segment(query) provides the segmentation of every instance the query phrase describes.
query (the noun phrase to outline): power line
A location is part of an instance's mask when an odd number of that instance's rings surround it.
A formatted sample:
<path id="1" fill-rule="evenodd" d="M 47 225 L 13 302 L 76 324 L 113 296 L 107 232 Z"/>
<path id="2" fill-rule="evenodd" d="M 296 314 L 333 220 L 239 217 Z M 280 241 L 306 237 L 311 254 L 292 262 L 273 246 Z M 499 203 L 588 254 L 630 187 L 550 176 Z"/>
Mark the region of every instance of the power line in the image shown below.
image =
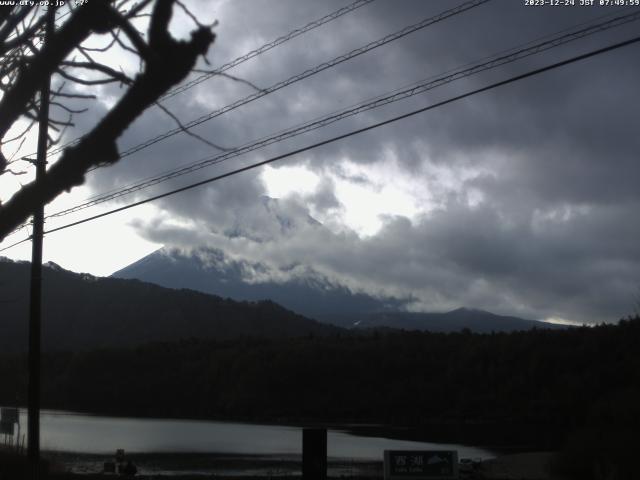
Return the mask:
<path id="1" fill-rule="evenodd" d="M 543 67 L 530 71 L 448 99 L 356 130 L 279 155 L 229 172 L 176 189 L 121 207 L 52 229 L 45 232 L 47 234 L 62 230 L 135 207 L 144 204 L 188 190 L 237 174 L 268 164 L 356 135 L 360 134 L 439 107 L 509 84 L 564 66 L 630 45 L 640 41 L 640 35 L 631 39 L 611 45 Z"/>
<path id="2" fill-rule="evenodd" d="M 409 26 L 340 56 L 297 74 L 218 109 L 212 111 L 187 123 L 180 127 L 172 129 L 134 146 L 120 153 L 120 158 L 126 157 L 168 138 L 213 119 L 226 113 L 312 76 L 370 51 L 422 29 L 468 10 L 479 6 L 492 0 L 471 0 L 434 16 L 424 19 L 420 22 Z M 79 143 L 82 137 L 48 152 L 52 155 L 58 153 L 67 147 Z M 88 171 L 93 171 L 101 167 L 95 166 Z"/>
<path id="3" fill-rule="evenodd" d="M 32 238 L 32 236 L 30 236 L 26 238 L 1 249 L 0 248 L 0 252 L 2 252 L 14 247 L 18 245 L 26 242 L 31 240 Z"/>
<path id="4" fill-rule="evenodd" d="M 273 40 L 224 64 L 212 71 L 204 74 L 194 79 L 167 92 L 158 99 L 165 100 L 185 91 L 217 75 L 219 75 L 241 64 L 286 42 L 336 19 L 376 0 L 356 0 L 356 1 L 307 24 Z M 53 155 L 60 152 L 68 147 L 79 143 L 82 137 L 78 137 L 50 151 L 48 155 Z"/>
<path id="5" fill-rule="evenodd" d="M 188 82 L 169 91 L 160 97 L 160 100 L 170 98 L 191 88 L 242 63 L 305 33 L 318 27 L 354 10 L 374 1 L 375 0 L 358 0 L 353 3 L 327 15 L 287 34 L 278 38 L 227 63 L 208 73 L 202 75 Z"/>
<path id="6" fill-rule="evenodd" d="M 433 77 L 405 88 L 329 115 L 300 125 L 242 146 L 214 157 L 203 159 L 185 166 L 140 181 L 129 185 L 91 198 L 85 202 L 70 208 L 51 214 L 48 218 L 63 216 L 152 186 L 163 182 L 227 160 L 258 149 L 326 126 L 348 117 L 414 96 L 451 82 L 531 56 L 602 31 L 640 19 L 640 11 L 602 22 L 520 49 L 467 68 L 456 70 L 439 77 Z"/>
<path id="7" fill-rule="evenodd" d="M 57 15 L 55 20 L 56 22 L 62 18 L 63 18 L 71 13 L 69 9 L 64 13 L 58 15 L 59 10 L 56 10 L 56 15 Z M 18 36 L 25 32 L 19 33 L 18 33 L 17 29 L 14 29 L 11 34 L 7 37 L 7 41 L 12 39 L 17 36 Z M 34 35 L 40 30 L 44 27 L 44 22 L 43 24 L 39 29 L 34 32 Z M 34 13 L 38 11 L 34 10 Z M 56 27 L 58 26 L 56 23 Z"/>
<path id="8" fill-rule="evenodd" d="M 344 7 L 342 7 L 324 16 L 273 40 L 224 64 L 212 71 L 204 74 L 183 85 L 177 87 L 165 93 L 159 100 L 163 100 L 172 97 L 189 89 L 215 76 L 225 72 L 251 59 L 301 35 L 330 22 L 346 14 L 375 1 L 376 0 L 357 0 L 352 3 Z M 82 137 L 78 137 L 49 151 L 47 156 L 53 156 L 68 147 L 79 143 Z M 70 10 L 56 18 L 56 21 L 68 15 Z M 32 157 L 35 154 L 30 154 L 21 158 Z"/>
<path id="9" fill-rule="evenodd" d="M 438 75 L 442 77 L 453 73 L 460 73 L 467 67 L 478 67 L 484 60 L 493 60 L 513 54 L 523 53 L 526 47 L 537 48 L 536 42 L 547 39 L 552 39 L 562 34 L 602 19 L 616 15 L 631 8 L 627 7 L 595 17 L 592 19 L 537 38 L 520 45 L 501 51 L 483 58 L 446 71 Z M 122 195 L 110 196 L 146 182 L 183 169 L 199 165 L 209 159 L 202 159 L 183 166 L 178 169 L 170 169 L 152 176 L 141 179 L 128 185 L 92 195 L 86 198 L 84 203 L 71 208 L 75 211 L 76 207 L 92 206 L 94 200 L 100 200 L 95 203 L 100 203 Z M 576 37 L 576 39 L 636 20 L 640 14 L 633 14 L 615 18 L 611 21 L 592 25 L 587 28 L 568 34 L 568 36 L 577 35 L 586 30 L 598 28 L 598 31 L 588 32 Z M 389 93 L 380 95 L 364 101 L 351 105 L 347 109 L 363 106 L 367 102 L 378 100 L 390 95 L 400 93 L 405 89 L 419 87 L 422 83 L 438 78 L 437 74 L 425 80 L 399 88 Z M 279 135 L 328 117 L 324 115 L 305 122 L 300 123 L 289 129 L 281 130 Z M 72 209 L 67 209 L 50 216 L 58 216 Z M 235 148 L 232 151 L 240 150 L 251 144 L 247 143 L 243 146 Z M 329 116 L 345 111 L 344 109 L 332 112 Z M 254 141 L 256 143 L 270 137 L 265 137 Z M 209 163 L 201 168 L 214 164 Z M 566 41 L 561 43 L 566 43 L 572 39 Z M 559 44 L 553 46 L 560 46 Z"/>
<path id="10" fill-rule="evenodd" d="M 492 0 L 471 0 L 431 17 L 426 18 L 415 24 L 405 27 L 398 31 L 346 53 L 273 85 L 195 119 L 179 128 L 175 128 L 132 147 L 120 153 L 120 158 L 124 158 L 183 131 L 206 122 L 221 115 L 302 80 L 391 42 L 397 40 L 414 32 L 481 5 Z M 51 154 L 57 153 L 71 144 L 66 144 L 49 153 Z M 93 171 L 101 167 L 95 166 L 88 171 Z"/>
<path id="11" fill-rule="evenodd" d="M 637 20 L 640 16 L 640 11 L 591 25 L 586 22 L 562 30 L 558 33 L 570 32 L 564 35 L 553 34 L 544 36 L 539 39 L 550 39 L 535 45 L 536 39 L 525 43 L 529 47 L 518 50 L 517 47 L 501 52 L 502 56 L 489 56 L 489 61 L 483 64 L 471 63 L 471 67 L 466 69 L 460 67 L 449 71 L 439 77 L 432 77 L 420 83 L 413 84 L 406 88 L 397 90 L 386 96 L 380 96 L 366 103 L 362 103 L 324 117 L 304 123 L 269 137 L 247 144 L 232 151 L 212 158 L 208 158 L 142 180 L 124 187 L 90 197 L 83 203 L 47 216 L 47 218 L 64 216 L 90 207 L 155 185 L 167 180 L 196 171 L 263 147 L 328 125 L 353 115 L 419 94 L 455 80 L 515 61 L 590 35 Z M 609 17 L 622 11 L 623 10 L 597 17 L 590 22 Z M 585 25 L 589 26 L 572 32 L 570 30 Z"/>
<path id="12" fill-rule="evenodd" d="M 289 86 L 335 66 L 403 37 L 488 2 L 492 0 L 471 0 L 434 16 L 425 19 L 415 24 L 405 27 L 398 31 L 323 63 L 274 84 L 268 87 L 195 119 L 185 124 L 181 127 L 172 129 L 121 152 L 120 159 L 131 155 L 152 145 L 182 132 L 186 129 L 192 128 L 265 96 Z"/>

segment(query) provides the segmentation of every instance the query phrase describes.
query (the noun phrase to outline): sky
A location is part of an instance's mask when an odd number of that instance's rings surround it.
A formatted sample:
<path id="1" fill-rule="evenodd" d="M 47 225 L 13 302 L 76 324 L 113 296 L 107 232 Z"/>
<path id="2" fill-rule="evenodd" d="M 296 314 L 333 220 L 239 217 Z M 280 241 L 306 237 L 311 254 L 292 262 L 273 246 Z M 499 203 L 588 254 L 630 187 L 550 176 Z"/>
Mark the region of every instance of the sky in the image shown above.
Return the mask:
<path id="1" fill-rule="evenodd" d="M 405 298 L 408 311 L 444 311 L 464 306 L 524 317 L 574 323 L 612 322 L 633 313 L 640 296 L 639 188 L 640 62 L 636 44 L 478 95 L 170 197 L 56 233 L 45 237 L 44 258 L 71 270 L 106 276 L 163 246 L 194 253 L 205 248 L 222 249 L 228 257 L 262 265 L 253 281 L 275 280 L 312 273 L 333 284 L 378 297 Z M 640 10 L 615 7 L 557 6 L 533 7 L 514 0 L 493 0 L 352 59 L 195 127 L 192 131 L 218 145 L 231 149 L 401 88 L 580 25 Z M 638 35 L 638 20 L 355 116 L 81 212 L 46 221 L 51 228 L 306 146 L 573 56 Z M 462 3 L 454 0 L 410 1 L 376 0 L 235 67 L 227 72 L 262 89 Z M 201 68 L 214 68 L 344 6 L 349 1 L 254 0 L 187 1 L 201 23 L 217 21 L 215 42 Z M 181 133 L 89 174 L 84 185 L 58 197 L 46 210 L 48 214 L 81 203 L 83 199 L 222 152 L 195 138 Z M 251 85 L 228 77 L 217 76 L 162 103 L 185 123 L 256 92 Z M 118 142 L 121 152 L 177 125 L 159 108 L 151 108 L 132 125 Z M 91 127 L 124 91 L 118 85 L 99 88 L 99 98 L 66 135 L 69 140 Z M 5 201 L 29 176 L 0 176 L 0 197 Z M 134 74 L 138 62 L 114 49 L 103 59 Z M 171 27 L 177 37 L 195 28 L 192 20 L 177 9 Z M 12 259 L 29 259 L 30 247 L 26 243 L 2 253 Z M 22 231 L 6 239 L 0 248 L 28 235 Z"/>

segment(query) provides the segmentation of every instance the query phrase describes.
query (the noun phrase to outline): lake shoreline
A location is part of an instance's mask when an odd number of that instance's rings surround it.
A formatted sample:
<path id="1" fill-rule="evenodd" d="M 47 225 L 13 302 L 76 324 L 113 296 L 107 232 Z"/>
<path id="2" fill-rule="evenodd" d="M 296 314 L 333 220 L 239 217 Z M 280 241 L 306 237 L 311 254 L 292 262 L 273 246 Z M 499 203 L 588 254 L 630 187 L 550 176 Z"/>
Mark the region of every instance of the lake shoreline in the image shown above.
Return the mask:
<path id="1" fill-rule="evenodd" d="M 200 480 L 209 478 L 238 480 L 259 479 L 278 477 L 301 478 L 301 458 L 297 456 L 266 455 L 190 454 L 133 454 L 128 457 L 138 468 L 138 475 L 134 478 L 149 479 Z M 502 456 L 482 461 L 477 467 L 477 472 L 482 478 L 491 479 L 517 478 L 524 480 L 558 480 L 562 478 L 553 472 L 554 452 L 529 452 Z M 42 452 L 48 463 L 50 474 L 44 478 L 64 480 L 97 479 L 113 478 L 113 475 L 104 474 L 100 468 L 104 461 L 113 459 L 105 455 L 74 454 L 54 452 Z M 328 458 L 327 478 L 360 479 L 379 479 L 383 477 L 383 461 L 363 461 Z M 87 461 L 95 463 L 95 468 L 89 469 L 67 468 L 76 465 L 79 460 L 87 465 Z"/>
<path id="2" fill-rule="evenodd" d="M 41 421 L 43 458 L 50 462 L 53 471 L 87 476 L 101 474 L 104 470 L 105 462 L 113 462 L 117 449 L 124 449 L 127 460 L 131 460 L 138 468 L 139 478 L 170 477 L 177 479 L 194 475 L 204 478 L 211 476 L 236 478 L 247 477 L 299 476 L 301 472 L 302 426 L 256 424 L 212 421 L 124 417 L 105 417 L 74 412 L 45 410 Z M 456 425 L 434 426 L 413 428 L 370 424 L 332 424 L 317 425 L 328 428 L 328 476 L 333 477 L 381 477 L 383 472 L 383 450 L 432 450 L 436 449 L 457 450 L 459 458 L 469 458 L 478 462 L 511 455 L 552 449 L 537 449 L 533 440 L 527 445 L 508 442 L 509 436 L 502 436 L 504 432 L 497 433 L 482 422 L 469 423 L 464 426 L 473 430 L 478 445 L 489 444 L 498 445 L 490 450 L 470 443 L 461 443 Z M 448 441 L 434 444 L 433 438 L 441 438 L 444 430 Z M 518 430 L 514 424 L 509 429 L 523 435 L 527 430 Z M 496 438 L 503 438 L 501 443 L 491 443 Z M 22 411 L 21 423 L 27 419 Z M 431 440 L 421 444 L 420 439 Z"/>
<path id="3" fill-rule="evenodd" d="M 126 455 L 126 461 L 130 461 L 139 469 L 136 478 L 165 478 L 180 479 L 187 478 L 230 477 L 235 479 L 245 477 L 257 478 L 301 476 L 302 455 L 253 455 L 218 453 L 211 453 L 137 453 Z M 78 475 L 72 478 L 91 478 L 104 472 L 104 462 L 114 462 L 114 455 L 90 454 L 82 454 L 67 452 L 44 451 L 41 456 L 48 464 L 53 475 Z M 377 461 L 329 457 L 327 463 L 328 477 L 381 477 L 383 473 L 383 460 Z"/>
<path id="4" fill-rule="evenodd" d="M 224 424 L 240 424 L 258 426 L 294 428 L 320 428 L 365 437 L 380 437 L 396 440 L 433 443 L 456 444 L 475 447 L 503 454 L 547 450 L 557 450 L 564 442 L 564 427 L 535 424 L 525 424 L 506 421 L 502 422 L 495 421 L 466 419 L 458 421 L 450 419 L 435 419 L 426 420 L 410 425 L 402 423 L 389 425 L 375 422 L 360 422 L 336 419 L 327 420 L 288 418 L 243 418 L 239 417 L 213 418 L 162 416 L 158 417 L 147 415 L 137 416 L 130 414 L 103 413 L 95 411 L 71 411 L 51 409 L 43 409 L 42 414 L 67 415 L 82 415 L 87 417 L 102 418 L 117 420 L 151 420 L 185 422 L 210 422 Z M 27 407 L 19 407 L 24 413 Z"/>

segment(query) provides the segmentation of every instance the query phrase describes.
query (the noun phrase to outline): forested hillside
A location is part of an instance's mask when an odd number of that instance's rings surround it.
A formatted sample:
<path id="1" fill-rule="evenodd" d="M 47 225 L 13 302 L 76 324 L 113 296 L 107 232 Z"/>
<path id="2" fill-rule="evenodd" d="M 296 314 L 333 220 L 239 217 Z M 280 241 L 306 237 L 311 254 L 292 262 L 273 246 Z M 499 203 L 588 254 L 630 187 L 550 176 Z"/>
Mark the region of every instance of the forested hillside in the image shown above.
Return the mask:
<path id="1" fill-rule="evenodd" d="M 152 341 L 169 341 L 194 337 L 205 339 L 230 339 L 245 335 L 272 337 L 287 337 L 311 334 L 321 335 L 337 332 L 338 328 L 324 325 L 296 314 L 270 301 L 250 302 L 239 302 L 190 290 L 176 290 L 134 280 L 95 277 L 87 274 L 77 274 L 53 265 L 43 268 L 43 345 L 45 350 L 66 350 L 89 349 L 100 347 L 131 346 Z M 0 264 L 0 299 L 2 308 L 0 318 L 0 351 L 9 352 L 27 351 L 29 263 L 3 260 Z"/>
<path id="2" fill-rule="evenodd" d="M 566 432 L 595 421 L 630 428 L 639 417 L 640 397 L 640 318 L 613 326 L 491 334 L 394 332 L 373 334 L 369 336 L 340 335 L 276 340 L 248 339 L 220 342 L 190 340 L 173 343 L 157 343 L 133 349 L 96 350 L 91 352 L 50 354 L 45 357 L 43 400 L 45 407 L 123 415 L 188 417 L 274 421 L 372 422 L 414 426 L 436 424 L 526 425 Z M 25 357 L 13 355 L 0 358 L 0 403 L 7 404 L 25 396 Z"/>

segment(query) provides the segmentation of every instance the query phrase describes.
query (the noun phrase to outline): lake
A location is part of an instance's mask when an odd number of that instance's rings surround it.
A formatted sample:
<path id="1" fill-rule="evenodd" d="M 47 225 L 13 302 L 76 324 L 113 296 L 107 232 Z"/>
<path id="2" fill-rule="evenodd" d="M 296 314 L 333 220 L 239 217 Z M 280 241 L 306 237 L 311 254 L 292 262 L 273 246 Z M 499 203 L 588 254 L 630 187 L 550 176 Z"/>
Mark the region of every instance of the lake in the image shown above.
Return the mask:
<path id="1" fill-rule="evenodd" d="M 123 418 L 44 410 L 41 414 L 41 450 L 61 453 L 105 456 L 111 455 L 120 448 L 131 454 L 153 453 L 158 454 L 225 454 L 250 457 L 294 458 L 301 455 L 302 431 L 301 427 L 193 420 Z M 385 449 L 410 450 L 457 450 L 459 458 L 468 457 L 485 459 L 495 457 L 493 453 L 485 449 L 462 445 L 422 442 L 358 435 L 348 432 L 347 427 L 328 431 L 328 457 L 364 462 L 380 462 Z M 21 430 L 24 435 L 27 429 L 27 417 L 25 409 L 20 409 Z"/>

